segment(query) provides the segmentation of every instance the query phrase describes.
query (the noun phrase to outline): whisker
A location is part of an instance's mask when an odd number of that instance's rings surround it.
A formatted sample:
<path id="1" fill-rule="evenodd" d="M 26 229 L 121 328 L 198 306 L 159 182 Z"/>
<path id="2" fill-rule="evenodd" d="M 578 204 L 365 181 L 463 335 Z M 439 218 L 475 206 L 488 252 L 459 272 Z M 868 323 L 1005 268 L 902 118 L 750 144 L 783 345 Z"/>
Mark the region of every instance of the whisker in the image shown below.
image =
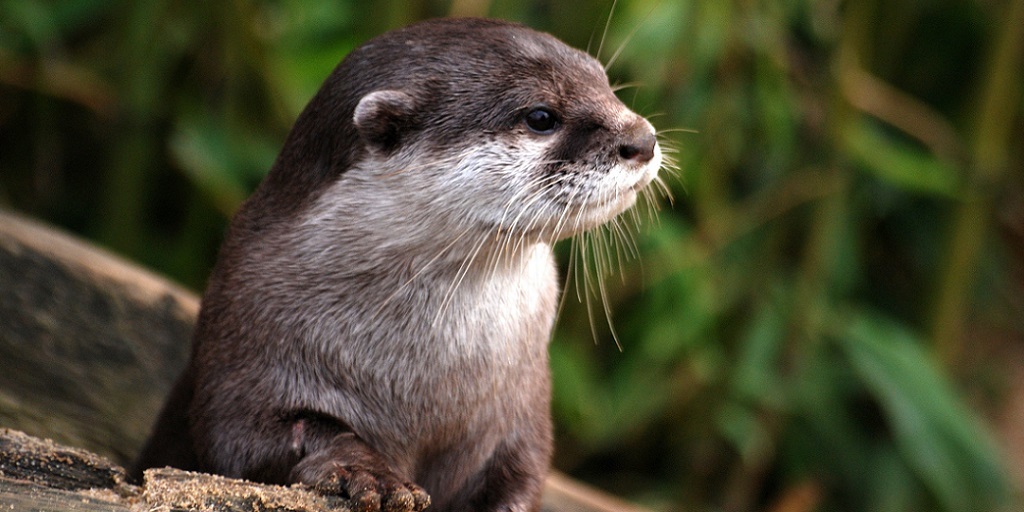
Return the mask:
<path id="1" fill-rule="evenodd" d="M 455 295 L 458 288 L 461 285 L 481 250 L 486 244 L 487 237 L 481 237 L 481 239 L 477 244 L 470 257 L 462 262 L 451 285 L 450 285 L 438 310 L 432 323 L 432 327 L 436 328 Z"/>
<path id="2" fill-rule="evenodd" d="M 625 250 L 627 256 L 631 259 L 636 259 L 640 257 L 638 245 L 635 238 L 624 225 L 621 217 L 617 217 L 610 222 L 611 230 L 620 238 L 620 250 Z M 634 212 L 631 217 L 639 227 L 639 216 Z M 622 260 L 620 251 L 620 261 Z M 637 210 L 632 208 L 631 211 Z"/>
<path id="3" fill-rule="evenodd" d="M 699 130 L 690 128 L 676 127 L 678 128 L 659 129 L 657 134 L 672 133 L 682 133 L 697 134 L 701 133 Z M 647 116 L 648 120 L 649 119 L 654 116 Z M 656 115 L 662 115 L 661 113 Z"/>
<path id="4" fill-rule="evenodd" d="M 639 29 L 650 17 L 654 12 L 658 6 L 657 1 L 654 5 L 639 23 L 635 26 L 609 60 L 604 66 L 605 71 L 607 72 L 618 58 L 626 47 L 628 45 Z"/>
<path id="5" fill-rule="evenodd" d="M 580 284 L 580 280 L 584 281 L 583 285 L 585 291 L 586 285 L 587 271 L 588 267 L 583 256 L 582 255 L 585 255 L 587 250 L 587 242 L 586 233 L 579 236 L 580 241 L 578 245 L 581 257 L 580 262 L 582 273 L 582 280 L 579 274 L 581 273 L 577 271 L 576 290 L 577 298 L 580 302 L 584 302 L 584 295 L 581 295 Z M 579 226 L 584 212 L 582 208 L 579 208 L 575 216 L 572 233 L 579 233 Z"/>
<path id="6" fill-rule="evenodd" d="M 566 273 L 563 284 L 557 312 L 556 314 L 560 317 L 566 303 L 569 292 L 569 285 L 574 277 L 576 264 L 575 263 L 575 256 L 577 249 L 577 237 L 573 236 L 570 240 L 569 258 L 566 270 Z"/>
<path id="7" fill-rule="evenodd" d="M 593 275 L 587 263 L 589 259 L 587 256 L 588 241 L 590 237 L 588 233 L 584 233 L 582 238 L 583 242 L 581 246 L 581 263 L 583 266 L 583 272 L 584 276 L 582 280 L 583 281 L 585 304 L 592 336 L 596 343 L 598 339 L 597 332 L 589 290 L 591 276 Z"/>
<path id="8" fill-rule="evenodd" d="M 598 60 L 600 60 L 603 49 L 604 44 L 606 40 L 607 36 L 615 9 L 617 5 L 617 0 L 613 0 L 605 25 L 601 38 L 598 49 L 595 56 Z M 605 68 L 607 71 L 607 66 Z"/>
<path id="9" fill-rule="evenodd" d="M 643 197 L 646 209 L 651 223 L 657 225 L 661 222 L 657 214 L 659 207 L 659 203 L 657 199 L 656 194 L 660 193 L 669 200 L 671 205 L 673 199 L 671 194 L 666 187 L 664 190 L 657 189 L 651 190 L 645 189 Z M 664 183 L 660 180 L 660 176 L 655 182 L 661 187 L 665 187 Z M 638 213 L 636 224 L 639 230 L 639 215 Z"/>
<path id="10" fill-rule="evenodd" d="M 616 93 L 620 92 L 626 89 L 635 88 L 639 88 L 642 86 L 642 82 L 625 82 L 627 83 L 617 84 L 611 87 L 612 91 Z"/>
<path id="11" fill-rule="evenodd" d="M 515 227 L 519 219 L 529 208 L 522 209 L 511 226 L 505 228 L 505 222 L 513 204 L 518 202 L 523 194 L 531 194 L 525 199 L 526 205 L 531 205 L 537 201 L 544 195 L 546 188 L 553 180 L 548 176 L 539 176 L 532 179 L 511 198 L 505 208 L 494 235 L 494 239 L 496 243 L 496 249 L 490 257 L 494 260 L 487 262 L 492 276 L 496 274 L 503 261 L 508 265 L 512 264 L 511 258 L 513 253 L 510 249 L 515 232 Z"/>
<path id="12" fill-rule="evenodd" d="M 403 291 L 430 267 L 434 263 L 440 258 L 462 239 L 468 232 L 472 230 L 472 226 L 469 226 L 464 230 L 429 260 L 416 272 L 385 299 L 374 313 L 373 318 L 376 318 L 391 301 L 399 294 Z"/>

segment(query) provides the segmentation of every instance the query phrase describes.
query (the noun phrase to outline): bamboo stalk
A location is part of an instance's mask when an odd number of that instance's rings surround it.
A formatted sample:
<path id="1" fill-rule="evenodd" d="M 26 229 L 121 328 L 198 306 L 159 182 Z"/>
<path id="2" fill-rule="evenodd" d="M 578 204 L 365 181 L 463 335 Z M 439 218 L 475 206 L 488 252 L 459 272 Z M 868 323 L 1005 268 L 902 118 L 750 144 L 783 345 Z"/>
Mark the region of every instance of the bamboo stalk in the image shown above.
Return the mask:
<path id="1" fill-rule="evenodd" d="M 131 253 L 148 244 L 148 233 L 145 227 L 146 198 L 143 193 L 148 188 L 144 185 L 152 178 L 151 171 L 159 160 L 160 144 L 151 124 L 154 114 L 160 108 L 159 83 L 167 74 L 166 55 L 162 54 L 161 47 L 153 42 L 151 28 L 159 26 L 168 6 L 162 2 L 133 4 L 128 22 L 124 26 L 123 44 L 121 58 L 124 76 L 120 77 L 122 103 L 113 137 L 117 139 L 110 154 L 105 178 L 104 195 L 97 223 L 93 230 L 97 239 L 114 250 Z M 138 259 L 141 254 L 129 254 Z"/>
<path id="2" fill-rule="evenodd" d="M 976 281 L 976 272 L 990 227 L 993 211 L 993 191 L 998 189 L 999 184 L 1007 173 L 1012 128 L 1020 107 L 1021 95 L 1019 75 L 1024 54 L 1024 0 L 1014 0 L 1007 8 L 1002 34 L 993 47 L 985 80 L 981 86 L 971 148 L 972 163 L 965 197 L 956 212 L 948 241 L 948 258 L 941 271 L 937 298 L 933 311 L 932 335 L 937 358 L 947 366 L 953 366 L 963 352 L 963 333 L 971 303 L 971 297 Z"/>

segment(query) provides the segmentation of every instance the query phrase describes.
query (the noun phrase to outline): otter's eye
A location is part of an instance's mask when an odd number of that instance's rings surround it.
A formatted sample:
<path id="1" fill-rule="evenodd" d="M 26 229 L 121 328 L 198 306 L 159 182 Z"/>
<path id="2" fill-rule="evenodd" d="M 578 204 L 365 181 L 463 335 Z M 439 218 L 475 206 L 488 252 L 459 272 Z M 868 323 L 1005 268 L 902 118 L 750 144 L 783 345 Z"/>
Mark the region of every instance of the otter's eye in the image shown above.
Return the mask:
<path id="1" fill-rule="evenodd" d="M 547 135 L 551 134 L 558 128 L 560 124 L 556 116 L 552 111 L 545 107 L 536 107 L 528 112 L 525 117 L 525 122 L 528 128 L 535 133 L 543 135 Z"/>

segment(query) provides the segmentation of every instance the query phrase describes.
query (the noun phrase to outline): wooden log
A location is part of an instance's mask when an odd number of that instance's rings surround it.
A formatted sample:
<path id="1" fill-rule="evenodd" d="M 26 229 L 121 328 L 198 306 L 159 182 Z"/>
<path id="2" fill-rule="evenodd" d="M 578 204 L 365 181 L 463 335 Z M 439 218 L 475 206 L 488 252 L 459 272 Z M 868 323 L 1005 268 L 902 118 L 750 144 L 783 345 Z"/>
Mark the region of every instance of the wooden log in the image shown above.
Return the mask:
<path id="1" fill-rule="evenodd" d="M 350 512 L 348 501 L 339 497 L 325 497 L 298 485 L 290 487 L 263 485 L 236 479 L 164 468 L 147 470 L 141 487 L 127 484 L 124 469 L 97 455 L 7 429 L 0 429 L 0 510 L 9 507 L 16 510 L 81 510 L 93 512 L 117 512 L 131 510 L 184 510 L 206 512 Z"/>
<path id="2" fill-rule="evenodd" d="M 50 440 L 39 439 L 20 432 L 8 429 L 0 429 L 0 475 L 6 478 L 62 490 L 111 489 L 119 488 L 125 485 L 127 480 L 124 470 L 107 459 L 83 450 L 60 445 Z"/>
<path id="3" fill-rule="evenodd" d="M 15 509 L 52 510 L 120 511 L 143 504 L 145 510 L 276 510 L 281 503 L 300 502 L 311 511 L 344 505 L 297 489 L 266 486 L 219 477 L 169 470 L 150 471 L 141 489 L 124 484 L 121 466 L 131 460 L 142 444 L 170 386 L 186 363 L 198 302 L 197 296 L 162 278 L 87 243 L 30 220 L 0 211 L 0 425 L 59 442 L 1 444 L 35 446 L 34 456 L 20 455 L 42 470 L 35 475 L 15 472 L 19 465 L 0 452 L 0 469 L 0 485 L 0 504 L 15 505 Z M 643 512 L 637 508 L 558 474 L 549 478 L 544 494 L 545 512 Z M 96 478 L 89 488 L 67 486 L 76 479 Z M 70 465 L 54 465 L 54 461 L 71 461 Z"/>
<path id="4" fill-rule="evenodd" d="M 167 392 L 186 362 L 191 332 L 198 305 L 196 297 L 177 286 L 97 248 L 26 219 L 0 212 L 0 424 L 98 453 L 123 464 L 132 459 L 142 444 Z"/>
<path id="5" fill-rule="evenodd" d="M 262 485 L 246 481 L 205 474 L 181 471 L 169 468 L 146 470 L 146 478 L 142 499 L 147 505 L 204 512 L 246 511 L 259 512 L 319 512 L 324 511 L 349 512 L 348 501 L 337 497 L 324 497 L 298 485 L 289 487 Z"/>
<path id="6" fill-rule="evenodd" d="M 54 442 L 29 436 L 21 432 L 0 428 L 0 509 L 53 511 L 76 510 L 95 512 L 127 511 L 128 507 L 124 500 L 133 492 L 126 482 L 124 470 L 104 458 L 83 450 L 62 446 Z"/>
<path id="7" fill-rule="evenodd" d="M 0 510 L 44 512 L 60 512 L 69 511 L 92 512 L 128 512 L 132 510 L 122 497 L 115 494 L 111 491 L 99 491 L 93 490 L 71 491 L 50 488 L 36 484 L 0 477 Z"/>

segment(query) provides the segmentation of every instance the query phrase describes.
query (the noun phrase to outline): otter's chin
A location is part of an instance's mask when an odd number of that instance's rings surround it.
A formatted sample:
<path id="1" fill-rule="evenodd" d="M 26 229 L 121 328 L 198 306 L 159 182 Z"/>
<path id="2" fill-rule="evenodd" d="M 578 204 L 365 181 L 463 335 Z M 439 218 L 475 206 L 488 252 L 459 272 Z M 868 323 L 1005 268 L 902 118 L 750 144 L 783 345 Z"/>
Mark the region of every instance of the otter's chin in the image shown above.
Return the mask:
<path id="1" fill-rule="evenodd" d="M 607 196 L 600 201 L 581 206 L 583 211 L 580 215 L 581 220 L 572 233 L 567 233 L 565 237 L 575 235 L 595 228 L 610 221 L 635 205 L 639 193 L 651 184 L 657 176 L 660 165 L 660 150 L 656 158 L 644 167 L 643 173 L 638 180 L 615 193 Z"/>
<path id="2" fill-rule="evenodd" d="M 566 223 L 556 235 L 556 239 L 560 240 L 581 234 L 605 224 L 635 205 L 639 189 L 628 188 L 597 202 L 581 205 L 577 211 L 568 213 L 568 217 L 577 219 L 570 224 Z"/>

